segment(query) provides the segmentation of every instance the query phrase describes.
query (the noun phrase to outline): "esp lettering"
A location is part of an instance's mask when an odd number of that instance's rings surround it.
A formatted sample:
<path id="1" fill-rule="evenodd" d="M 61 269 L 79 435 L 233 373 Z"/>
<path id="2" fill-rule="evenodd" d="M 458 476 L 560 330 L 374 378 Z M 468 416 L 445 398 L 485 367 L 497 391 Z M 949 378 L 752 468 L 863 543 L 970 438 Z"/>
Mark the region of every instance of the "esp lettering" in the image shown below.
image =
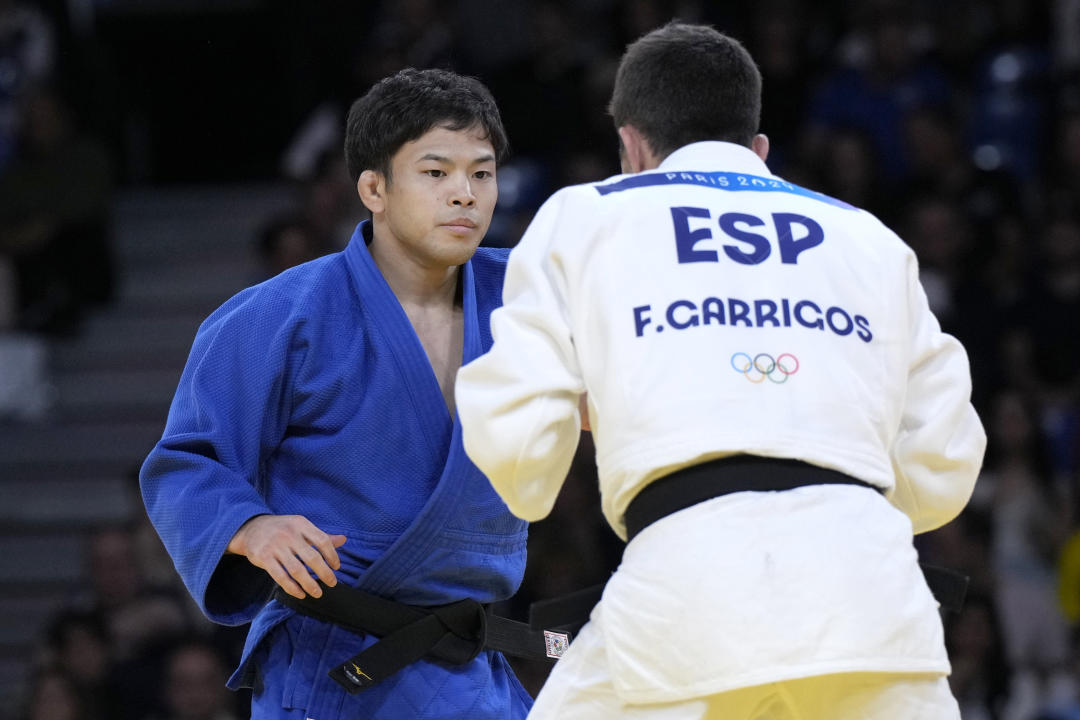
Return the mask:
<path id="1" fill-rule="evenodd" d="M 772 255 L 773 240 L 750 230 L 765 227 L 768 223 L 757 216 L 745 213 L 732 212 L 721 214 L 717 219 L 718 228 L 735 243 L 721 245 L 725 255 L 735 262 L 746 265 L 758 265 Z M 713 237 L 713 232 L 708 226 L 692 219 L 711 220 L 711 212 L 706 208 L 684 206 L 670 208 L 673 223 L 678 263 L 720 262 L 718 250 L 697 246 Z M 796 264 L 800 254 L 824 242 L 824 230 L 813 218 L 794 213 L 771 213 L 774 242 L 778 246 L 781 263 Z"/>

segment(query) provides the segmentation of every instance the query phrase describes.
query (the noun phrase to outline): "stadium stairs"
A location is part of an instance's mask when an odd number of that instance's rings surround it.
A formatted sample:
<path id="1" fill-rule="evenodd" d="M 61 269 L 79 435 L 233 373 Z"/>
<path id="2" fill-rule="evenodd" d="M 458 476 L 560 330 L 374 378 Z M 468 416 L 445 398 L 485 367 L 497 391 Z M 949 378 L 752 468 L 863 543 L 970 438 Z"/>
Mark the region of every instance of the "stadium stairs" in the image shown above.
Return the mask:
<path id="1" fill-rule="evenodd" d="M 98 526 L 135 519 L 142 511 L 133 474 L 161 434 L 171 398 L 196 329 L 203 318 L 222 301 L 258 278 L 254 242 L 256 229 L 268 217 L 291 206 L 290 189 L 276 185 L 127 190 L 115 201 L 113 234 L 118 274 L 117 300 L 94 313 L 76 338 L 52 341 L 49 350 L 54 403 L 43 421 L 0 424 L 0 637 L 0 718 L 14 717 L 20 709 L 48 621 L 86 582 L 85 550 L 90 533 Z"/>

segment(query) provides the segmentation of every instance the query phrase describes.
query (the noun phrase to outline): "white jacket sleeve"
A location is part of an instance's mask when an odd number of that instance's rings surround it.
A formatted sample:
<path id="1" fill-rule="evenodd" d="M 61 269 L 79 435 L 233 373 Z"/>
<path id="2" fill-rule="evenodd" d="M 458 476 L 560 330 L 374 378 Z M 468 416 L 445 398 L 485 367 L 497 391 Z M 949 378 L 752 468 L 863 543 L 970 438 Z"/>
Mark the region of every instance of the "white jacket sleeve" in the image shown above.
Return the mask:
<path id="1" fill-rule="evenodd" d="M 908 265 L 908 316 L 911 323 L 911 341 L 906 392 L 898 434 L 890 450 L 896 481 L 889 500 L 911 518 L 916 534 L 932 530 L 949 522 L 959 514 L 970 498 L 982 463 L 986 442 L 985 432 L 970 401 L 971 389 L 970 369 L 966 352 L 956 339 L 941 331 L 938 321 L 930 311 L 924 290 L 919 282 L 915 258 L 911 254 Z"/>
<path id="2" fill-rule="evenodd" d="M 558 257 L 551 246 L 561 233 L 574 232 L 572 224 L 563 217 L 563 194 L 558 194 L 541 207 L 518 246 L 510 253 L 503 293 L 504 305 L 492 313 L 491 324 L 494 343 L 489 352 L 460 369 L 457 376 L 455 394 L 467 454 L 487 476 L 512 513 L 528 521 L 539 520 L 550 513 L 573 459 L 580 436 L 579 398 L 585 390 L 574 349 L 566 298 L 566 283 Z"/>

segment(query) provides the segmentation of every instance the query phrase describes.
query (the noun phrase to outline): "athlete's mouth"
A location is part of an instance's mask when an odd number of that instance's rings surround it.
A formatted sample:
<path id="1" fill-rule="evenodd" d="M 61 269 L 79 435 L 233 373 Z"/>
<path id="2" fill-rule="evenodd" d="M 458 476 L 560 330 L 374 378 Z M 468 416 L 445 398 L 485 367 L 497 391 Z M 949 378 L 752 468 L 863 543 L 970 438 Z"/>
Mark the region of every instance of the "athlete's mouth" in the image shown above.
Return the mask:
<path id="1" fill-rule="evenodd" d="M 478 226 L 476 222 L 468 218 L 461 217 L 442 223 L 443 226 L 451 228 L 459 228 L 476 229 Z"/>

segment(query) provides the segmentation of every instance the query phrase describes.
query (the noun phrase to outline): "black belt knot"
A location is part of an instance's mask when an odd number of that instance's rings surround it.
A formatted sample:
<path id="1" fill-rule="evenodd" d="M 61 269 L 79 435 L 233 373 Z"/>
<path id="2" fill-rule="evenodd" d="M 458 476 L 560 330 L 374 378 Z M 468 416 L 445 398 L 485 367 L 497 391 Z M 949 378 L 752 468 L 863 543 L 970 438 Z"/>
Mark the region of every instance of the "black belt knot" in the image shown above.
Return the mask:
<path id="1" fill-rule="evenodd" d="M 431 608 L 429 613 L 395 630 L 355 656 L 330 671 L 330 676 L 351 693 L 356 693 L 375 684 L 408 665 L 429 655 L 455 665 L 465 664 L 474 659 L 485 646 L 486 616 L 484 607 L 473 599 L 466 599 L 451 604 Z"/>
<path id="2" fill-rule="evenodd" d="M 319 583 L 324 594 L 319 598 L 296 599 L 277 587 L 273 596 L 281 603 L 302 614 L 343 627 L 359 634 L 371 634 L 381 639 L 353 657 L 333 668 L 329 675 L 351 693 L 360 692 L 424 657 L 432 657 L 456 666 L 471 662 L 485 647 L 520 657 L 550 661 L 558 658 L 569 643 L 571 634 L 567 629 L 545 630 L 492 614 L 489 607 L 469 598 L 438 606 L 414 606 L 396 602 L 340 583 L 330 588 Z"/>

